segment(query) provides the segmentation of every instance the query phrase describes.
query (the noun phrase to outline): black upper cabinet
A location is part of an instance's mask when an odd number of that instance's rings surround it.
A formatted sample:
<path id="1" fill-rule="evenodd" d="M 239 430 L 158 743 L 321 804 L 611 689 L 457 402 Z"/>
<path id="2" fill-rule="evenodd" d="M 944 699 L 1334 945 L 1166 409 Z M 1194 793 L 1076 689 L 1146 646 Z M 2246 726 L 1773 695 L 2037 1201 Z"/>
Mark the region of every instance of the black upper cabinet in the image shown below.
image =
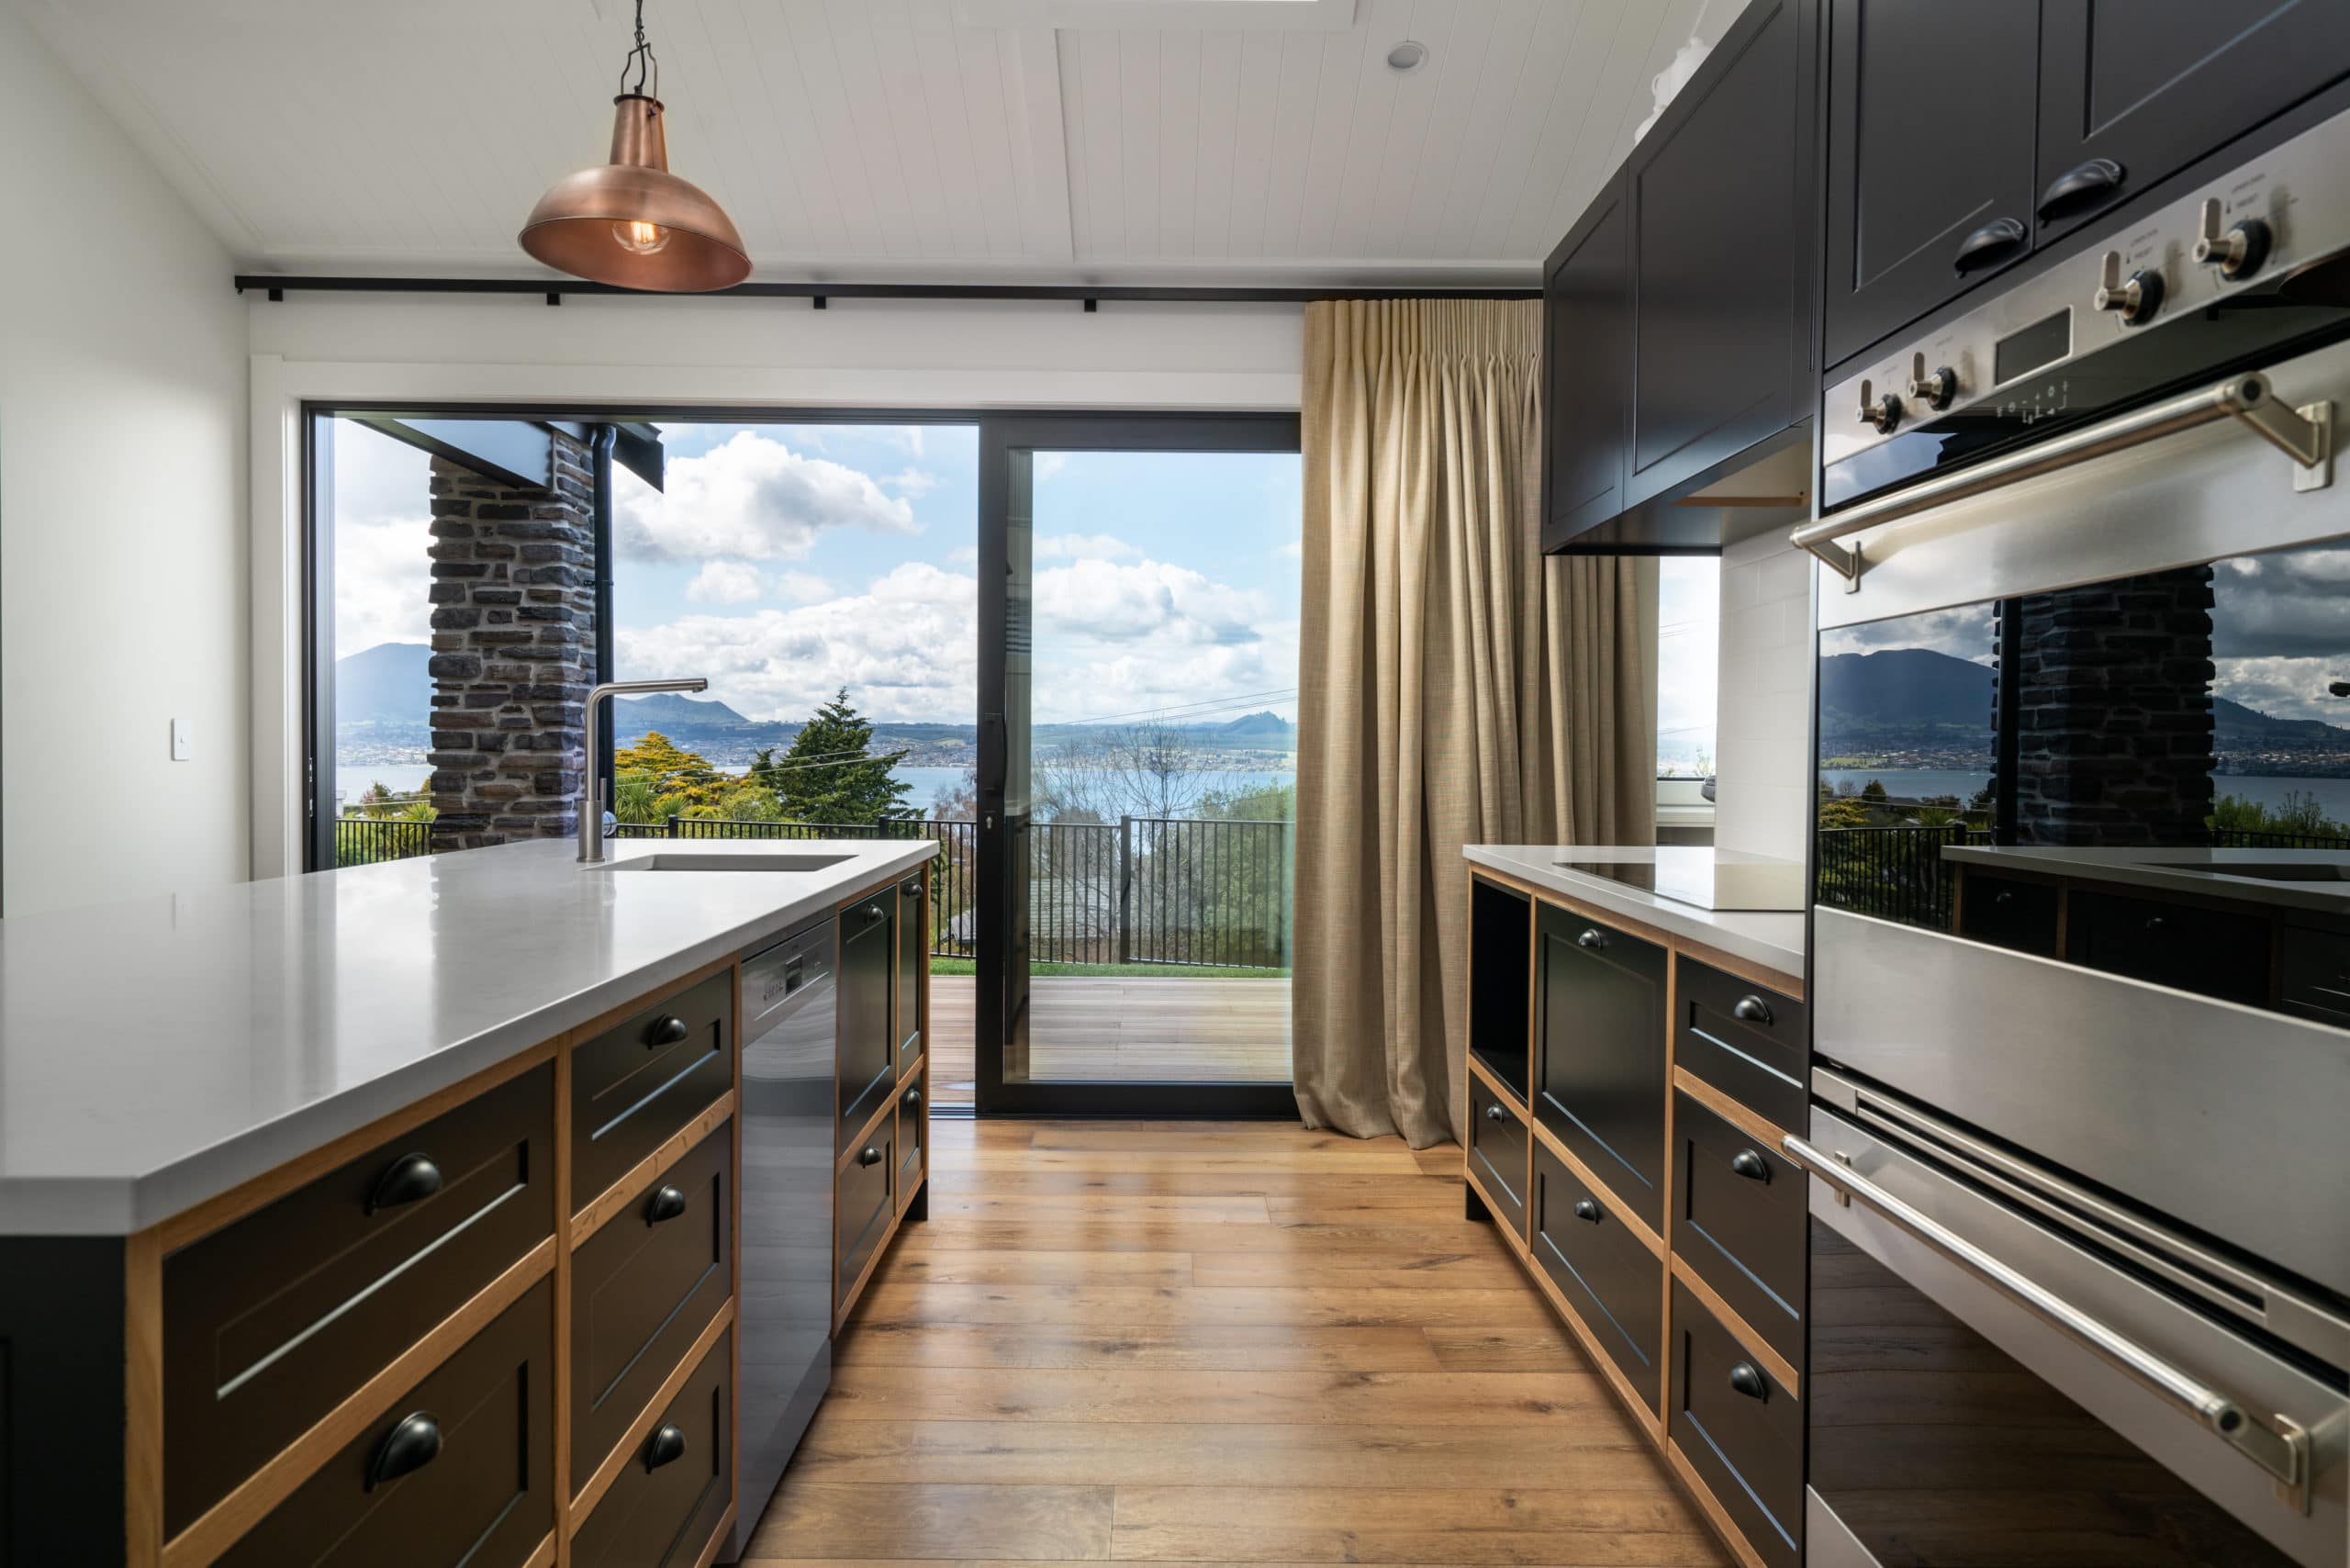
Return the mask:
<path id="1" fill-rule="evenodd" d="M 2037 193 L 2034 126 L 2039 91 L 2035 58 L 2042 22 L 2040 0 L 1973 0 L 1956 6 L 1934 0 L 1832 0 L 1829 9 L 1824 359 L 1831 365 L 1933 310 L 2029 252 Z"/>
<path id="2" fill-rule="evenodd" d="M 1813 0 L 1753 0 L 1703 67 L 1635 150 L 1625 166 L 1633 230 L 1632 405 L 1625 500 L 1635 505 L 1693 478 L 1800 420 L 1809 405 L 1815 239 Z"/>
<path id="3" fill-rule="evenodd" d="M 2350 71 L 2350 5 L 2335 0 L 2043 0 L 2038 152 L 2038 240 L 2045 241 L 2154 185 Z M 1970 98 L 1975 84 L 1960 77 Z"/>
<path id="4" fill-rule="evenodd" d="M 1547 376 L 1544 486 L 1544 548 L 1551 548 L 1622 510 L 1625 437 L 1628 401 L 1631 290 L 1625 181 L 1620 170 L 1548 261 L 1544 278 L 1545 355 Z"/>

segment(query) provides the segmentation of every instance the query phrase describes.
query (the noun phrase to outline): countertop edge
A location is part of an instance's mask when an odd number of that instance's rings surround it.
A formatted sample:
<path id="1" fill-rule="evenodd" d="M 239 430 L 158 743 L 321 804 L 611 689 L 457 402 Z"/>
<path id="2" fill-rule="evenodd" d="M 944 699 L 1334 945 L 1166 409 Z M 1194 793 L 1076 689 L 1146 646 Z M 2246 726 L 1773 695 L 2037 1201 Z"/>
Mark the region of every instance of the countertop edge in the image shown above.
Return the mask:
<path id="1" fill-rule="evenodd" d="M 1740 925 L 1742 921 L 1802 922 L 1806 917 L 1798 912 L 1705 911 L 1640 892 L 1621 884 L 1557 867 L 1529 865 L 1521 857 L 1528 849 L 1538 849 L 1547 856 L 1562 856 L 1575 851 L 1576 846 L 1463 846 L 1463 858 L 1472 865 L 1570 897 L 1584 903 L 1645 924 L 1765 969 L 1800 989 L 1805 983 L 1805 955 L 1800 937 L 1793 947 Z"/>
<path id="2" fill-rule="evenodd" d="M 934 856 L 937 846 L 926 840 L 910 840 L 862 868 L 865 874 L 806 890 L 763 914 L 431 1052 L 341 1092 L 252 1126 L 223 1140 L 137 1176 L 0 1177 L 0 1236 L 120 1239 L 162 1222 L 636 999 L 834 907 L 847 899 L 918 868 Z"/>

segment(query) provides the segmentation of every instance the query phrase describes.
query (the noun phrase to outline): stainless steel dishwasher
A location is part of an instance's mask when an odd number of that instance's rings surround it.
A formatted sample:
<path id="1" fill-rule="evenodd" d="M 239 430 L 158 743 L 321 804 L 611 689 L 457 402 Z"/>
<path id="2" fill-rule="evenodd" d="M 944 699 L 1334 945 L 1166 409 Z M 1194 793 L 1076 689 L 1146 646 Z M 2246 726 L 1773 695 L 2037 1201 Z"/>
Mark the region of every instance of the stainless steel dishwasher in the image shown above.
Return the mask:
<path id="1" fill-rule="evenodd" d="M 728 1561 L 738 1559 L 830 1382 L 837 928 L 828 915 L 744 960 L 742 974 L 742 1120 L 739 1332 L 740 1343 L 740 1505 Z"/>

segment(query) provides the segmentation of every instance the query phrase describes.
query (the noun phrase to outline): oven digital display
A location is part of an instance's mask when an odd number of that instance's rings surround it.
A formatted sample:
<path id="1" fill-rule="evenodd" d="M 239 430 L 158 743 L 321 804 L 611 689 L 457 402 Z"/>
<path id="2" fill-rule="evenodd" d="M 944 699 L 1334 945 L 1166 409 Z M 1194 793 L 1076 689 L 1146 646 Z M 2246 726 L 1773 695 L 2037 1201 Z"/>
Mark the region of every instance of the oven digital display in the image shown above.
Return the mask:
<path id="1" fill-rule="evenodd" d="M 1994 352 L 1994 383 L 2000 386 L 2065 358 L 2070 348 L 2070 310 L 2069 307 L 1996 342 Z"/>

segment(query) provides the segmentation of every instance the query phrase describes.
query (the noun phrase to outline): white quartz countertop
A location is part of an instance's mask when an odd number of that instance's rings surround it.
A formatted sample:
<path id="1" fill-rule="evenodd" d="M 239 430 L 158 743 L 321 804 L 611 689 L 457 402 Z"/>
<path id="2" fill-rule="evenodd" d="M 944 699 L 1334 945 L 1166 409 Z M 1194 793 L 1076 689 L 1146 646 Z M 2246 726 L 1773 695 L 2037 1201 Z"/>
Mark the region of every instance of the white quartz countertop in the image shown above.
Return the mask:
<path id="1" fill-rule="evenodd" d="M 1589 907 L 1611 912 L 1751 962 L 1786 978 L 1791 987 L 1801 989 L 1805 969 L 1806 914 L 1793 912 L 1715 911 L 1670 899 L 1619 882 L 1558 865 L 1561 860 L 1653 865 L 1658 856 L 1655 846 L 1466 846 L 1465 859 L 1529 884 L 1564 894 Z M 1769 864 L 1771 857 L 1718 850 L 1711 852 L 1718 861 Z"/>
<path id="2" fill-rule="evenodd" d="M 610 842 L 607 867 L 577 866 L 572 841 L 538 841 L 0 921 L 0 1235 L 123 1235 L 145 1227 L 722 958 L 827 913 L 844 898 L 920 868 L 935 851 L 927 840 Z M 648 871 L 625 863 L 679 852 L 732 857 L 785 853 L 846 854 L 843 863 L 815 871 Z"/>

